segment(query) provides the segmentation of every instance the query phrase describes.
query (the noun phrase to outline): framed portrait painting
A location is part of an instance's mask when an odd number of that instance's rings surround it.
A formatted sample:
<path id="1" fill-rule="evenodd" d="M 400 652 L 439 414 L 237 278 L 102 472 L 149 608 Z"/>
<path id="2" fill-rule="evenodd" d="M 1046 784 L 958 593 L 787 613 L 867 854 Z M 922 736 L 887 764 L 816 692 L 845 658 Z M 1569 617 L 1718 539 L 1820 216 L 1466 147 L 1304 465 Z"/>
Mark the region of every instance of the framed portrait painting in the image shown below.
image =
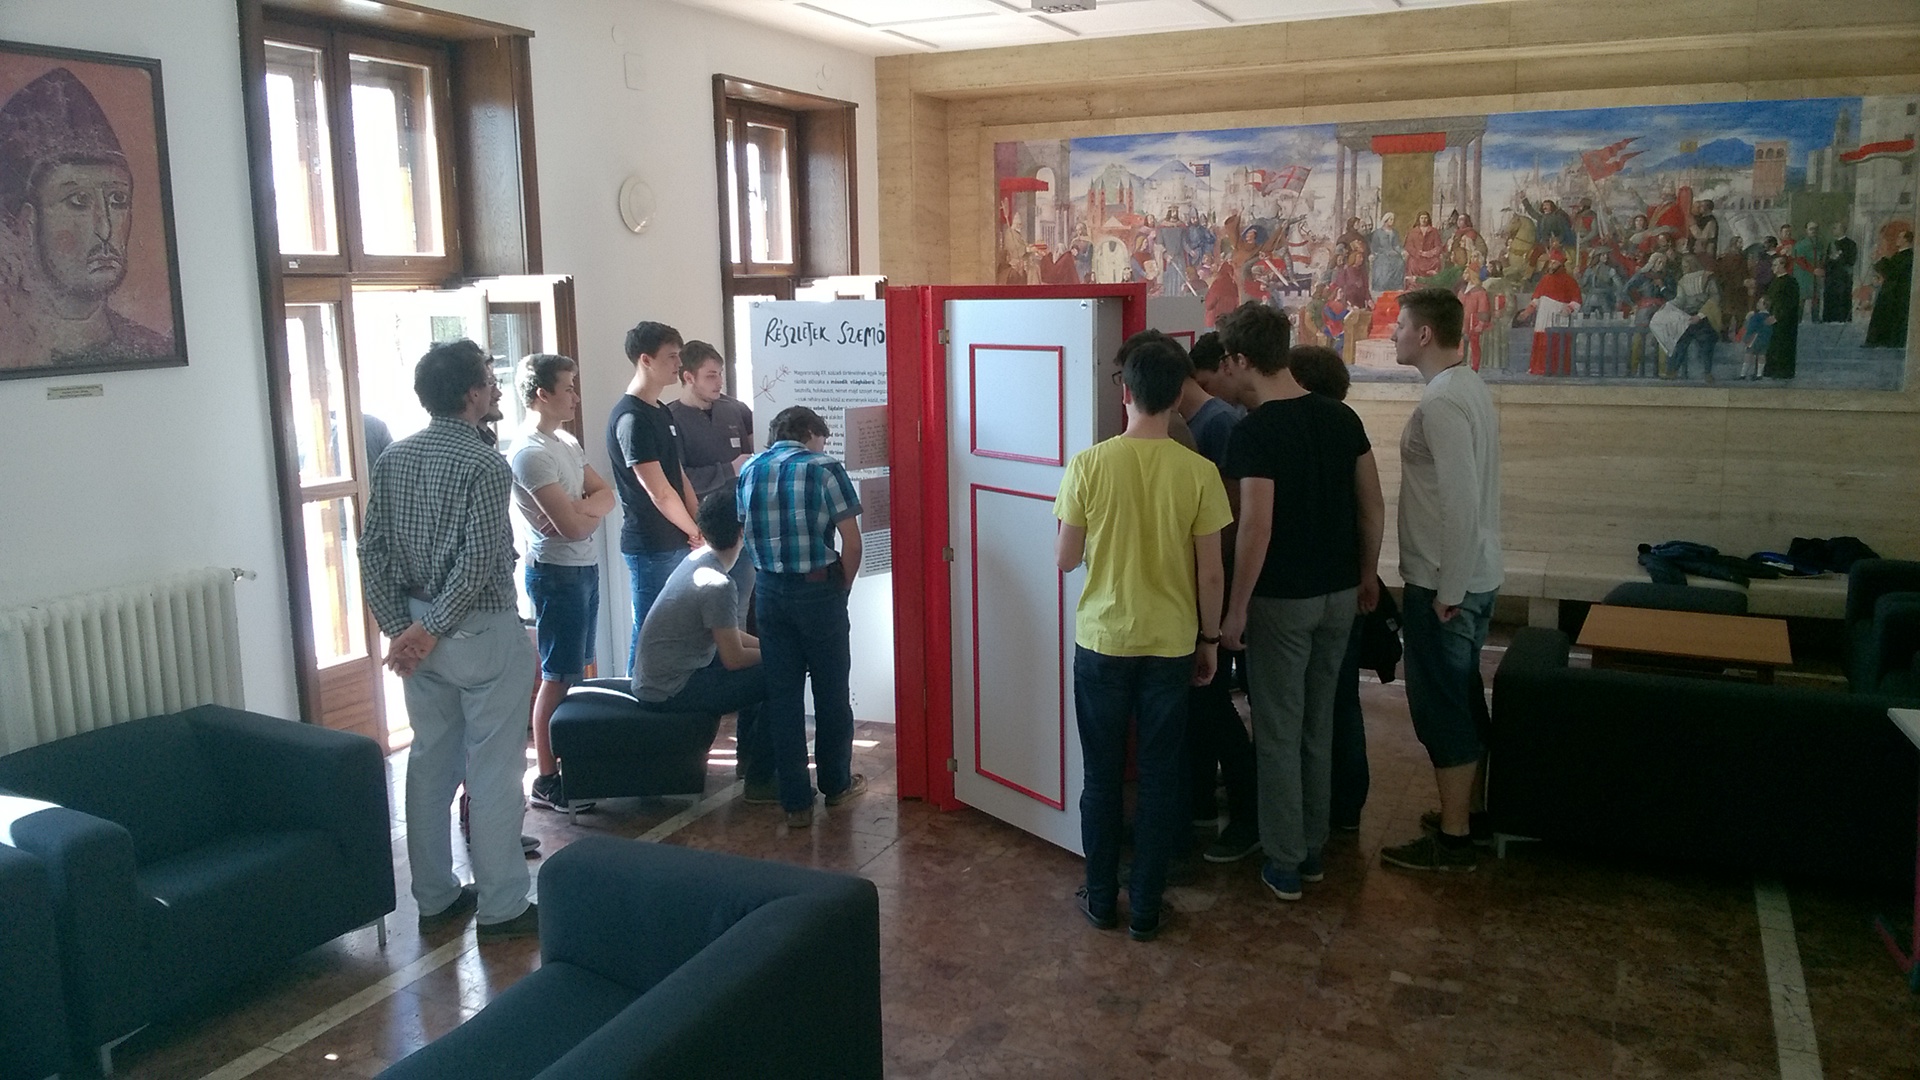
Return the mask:
<path id="1" fill-rule="evenodd" d="M 163 108 L 160 61 L 0 41 L 0 379 L 184 365 L 187 361 Z"/>

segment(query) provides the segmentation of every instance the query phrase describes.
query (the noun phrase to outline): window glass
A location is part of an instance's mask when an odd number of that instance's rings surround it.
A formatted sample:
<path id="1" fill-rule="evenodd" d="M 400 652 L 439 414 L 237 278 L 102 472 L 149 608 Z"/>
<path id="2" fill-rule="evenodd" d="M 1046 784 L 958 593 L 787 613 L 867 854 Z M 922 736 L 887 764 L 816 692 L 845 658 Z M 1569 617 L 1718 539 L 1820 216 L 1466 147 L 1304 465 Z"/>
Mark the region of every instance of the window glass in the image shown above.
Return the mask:
<path id="1" fill-rule="evenodd" d="M 793 259 L 790 213 L 792 203 L 787 128 L 748 121 L 746 125 L 745 155 L 749 258 L 753 263 L 791 263 Z"/>
<path id="2" fill-rule="evenodd" d="M 425 66 L 354 54 L 350 56 L 351 100 L 356 177 L 359 194 L 362 249 L 369 255 L 440 255 L 446 252 L 442 226 L 440 166 L 435 135 L 431 70 Z"/>
<path id="3" fill-rule="evenodd" d="M 355 538 L 358 534 L 352 498 L 346 497 L 303 503 L 303 513 L 314 642 L 320 667 L 366 655 L 366 622 Z"/>
<path id="4" fill-rule="evenodd" d="M 320 303 L 288 303 L 285 322 L 301 484 L 312 485 L 351 478 L 350 445 L 346 432 L 347 412 L 337 305 Z"/>
<path id="5" fill-rule="evenodd" d="M 266 44 L 269 129 L 281 253 L 286 254 L 335 254 L 339 252 L 323 53 L 315 48 L 271 41 Z"/>

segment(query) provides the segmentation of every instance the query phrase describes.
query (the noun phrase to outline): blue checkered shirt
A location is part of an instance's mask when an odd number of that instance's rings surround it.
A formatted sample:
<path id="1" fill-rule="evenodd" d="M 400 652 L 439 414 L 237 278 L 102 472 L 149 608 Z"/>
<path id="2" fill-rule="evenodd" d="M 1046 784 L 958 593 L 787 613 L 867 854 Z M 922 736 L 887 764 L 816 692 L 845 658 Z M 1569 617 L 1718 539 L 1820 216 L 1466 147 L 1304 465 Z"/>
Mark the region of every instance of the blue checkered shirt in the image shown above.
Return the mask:
<path id="1" fill-rule="evenodd" d="M 836 524 L 860 513 L 861 505 L 856 488 L 841 462 L 794 441 L 781 441 L 754 456 L 742 468 L 736 488 L 739 518 L 744 523 L 747 550 L 756 569 L 766 572 L 802 574 L 825 568 L 839 558 L 831 542 Z"/>
<path id="2" fill-rule="evenodd" d="M 408 601 L 411 593 L 427 597 L 431 608 L 420 621 L 434 636 L 446 636 L 473 613 L 515 610 L 517 600 L 512 578 L 516 558 L 508 510 L 513 475 L 506 461 L 471 425 L 452 418 L 436 416 L 425 430 L 392 444 L 372 466 L 369 500 L 358 548 L 364 596 L 384 634 L 396 638 L 414 621 Z"/>

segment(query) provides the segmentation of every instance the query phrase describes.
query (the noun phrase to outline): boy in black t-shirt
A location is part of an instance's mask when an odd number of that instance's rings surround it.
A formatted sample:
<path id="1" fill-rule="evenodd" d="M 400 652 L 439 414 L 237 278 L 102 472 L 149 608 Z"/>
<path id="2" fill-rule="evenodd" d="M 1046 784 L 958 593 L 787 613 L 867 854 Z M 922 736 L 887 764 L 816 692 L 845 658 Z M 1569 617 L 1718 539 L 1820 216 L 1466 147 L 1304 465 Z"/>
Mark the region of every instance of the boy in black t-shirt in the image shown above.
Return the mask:
<path id="1" fill-rule="evenodd" d="M 633 631 L 630 640 L 628 675 L 633 673 L 640 626 L 668 577 L 691 550 L 705 543 L 695 522 L 696 500 L 682 464 L 678 434 L 671 412 L 659 399 L 663 390 L 677 380 L 683 339 L 673 327 L 645 320 L 628 332 L 624 347 L 636 370 L 625 392 L 613 408 L 607 425 L 607 446 L 615 484 L 623 510 L 621 549 L 628 569 L 633 599 Z"/>
<path id="2" fill-rule="evenodd" d="M 1224 319 L 1219 333 L 1227 353 L 1222 376 L 1259 402 L 1231 434 L 1221 471 L 1239 483 L 1240 501 L 1235 567 L 1223 629 L 1228 647 L 1246 644 L 1258 783 L 1263 882 L 1281 900 L 1298 900 L 1305 883 L 1323 879 L 1322 850 L 1329 835 L 1332 709 L 1338 677 L 1355 613 L 1371 609 L 1378 600 L 1376 567 L 1384 521 L 1384 501 L 1365 429 L 1350 407 L 1303 389 L 1287 366 L 1290 330 L 1284 313 L 1250 302 Z"/>

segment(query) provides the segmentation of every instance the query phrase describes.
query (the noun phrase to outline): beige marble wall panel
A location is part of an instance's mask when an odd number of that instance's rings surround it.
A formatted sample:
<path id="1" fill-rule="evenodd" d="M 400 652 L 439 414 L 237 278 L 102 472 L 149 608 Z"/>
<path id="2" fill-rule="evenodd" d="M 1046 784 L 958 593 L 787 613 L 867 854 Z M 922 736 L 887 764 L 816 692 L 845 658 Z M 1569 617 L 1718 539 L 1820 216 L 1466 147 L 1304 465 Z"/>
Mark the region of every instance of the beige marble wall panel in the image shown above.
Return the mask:
<path id="1" fill-rule="evenodd" d="M 1920 559 L 1920 421 L 1911 415 L 1832 412 L 1795 414 L 1791 417 L 1738 409 L 1728 411 L 1728 434 L 1722 502 L 1727 519 L 1740 521 L 1752 536 L 1768 538 L 1769 549 L 1793 536 L 1858 535 L 1886 556 Z"/>
<path id="2" fill-rule="evenodd" d="M 1605 0 L 1601 2 L 1571 2 L 1552 0 L 1547 3 L 1528 3 L 1514 8 L 1513 41 L 1515 45 L 1547 46 L 1619 40 L 1623 38 L 1654 39 L 1760 29 L 1757 19 L 1757 0 Z"/>
<path id="3" fill-rule="evenodd" d="M 1723 46 L 1675 51 L 1627 50 L 1591 55 L 1520 60 L 1515 62 L 1515 91 L 1523 95 L 1618 87 L 1661 86 L 1676 88 L 1684 84 L 1738 84 L 1750 74 L 1750 54 L 1746 47 Z M 1694 100 L 1730 100 L 1726 97 L 1699 97 Z"/>
<path id="4" fill-rule="evenodd" d="M 1876 27 L 1912 21 L 1916 16 L 1914 0 L 1855 0 L 1812 2 L 1805 0 L 1756 0 L 1755 26 L 1773 29 L 1802 29 L 1820 31 L 1849 26 Z"/>
<path id="5" fill-rule="evenodd" d="M 1290 62 L 1309 62 L 1329 59 L 1389 56 L 1461 49 L 1483 49 L 1508 45 L 1528 33 L 1520 15 L 1530 9 L 1570 6 L 1536 0 L 1523 6 L 1504 4 L 1485 4 L 1291 23 L 1285 55 Z"/>

